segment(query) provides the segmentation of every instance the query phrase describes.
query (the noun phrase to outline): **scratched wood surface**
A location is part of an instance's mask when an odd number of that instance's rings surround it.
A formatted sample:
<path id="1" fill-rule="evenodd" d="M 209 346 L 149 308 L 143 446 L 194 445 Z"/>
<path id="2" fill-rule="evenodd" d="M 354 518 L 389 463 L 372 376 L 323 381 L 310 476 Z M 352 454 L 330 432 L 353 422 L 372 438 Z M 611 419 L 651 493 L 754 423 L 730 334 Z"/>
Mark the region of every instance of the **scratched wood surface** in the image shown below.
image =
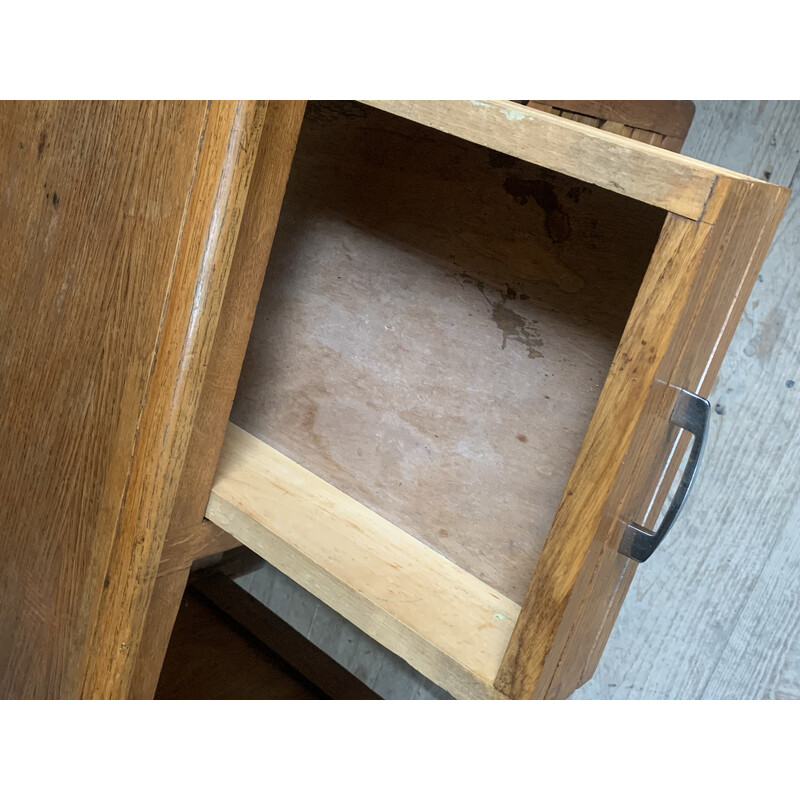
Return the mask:
<path id="1" fill-rule="evenodd" d="M 800 444 L 800 313 L 794 300 L 800 296 L 800 271 L 796 270 L 800 241 L 797 167 L 800 160 L 800 104 L 793 102 L 711 102 L 697 102 L 697 114 L 683 153 L 794 189 L 793 198 L 710 397 L 716 412 L 703 468 L 688 506 L 665 546 L 638 573 L 594 678 L 573 696 L 582 698 L 800 697 L 800 601 L 798 589 L 798 536 L 800 509 L 795 490 L 800 472 L 792 455 Z M 320 619 L 326 612 L 299 588 L 266 566 L 239 582 L 281 616 L 291 616 L 293 625 L 324 647 L 341 651 L 337 660 L 365 676 L 390 677 L 394 657 L 376 651 L 369 643 L 357 645 L 343 623 Z M 411 673 L 398 682 L 400 696 L 425 696 L 420 679 Z M 393 692 L 390 679 L 379 692 Z"/>
<path id="2" fill-rule="evenodd" d="M 576 698 L 800 698 L 800 572 L 797 568 L 800 508 L 797 489 L 800 476 L 796 455 L 800 442 L 800 272 L 797 263 L 800 252 L 800 177 L 800 102 L 697 102 L 696 118 L 683 152 L 794 189 L 789 207 L 709 398 L 714 412 L 704 462 L 685 511 L 662 548 L 637 573 L 593 680 L 572 695 Z"/>

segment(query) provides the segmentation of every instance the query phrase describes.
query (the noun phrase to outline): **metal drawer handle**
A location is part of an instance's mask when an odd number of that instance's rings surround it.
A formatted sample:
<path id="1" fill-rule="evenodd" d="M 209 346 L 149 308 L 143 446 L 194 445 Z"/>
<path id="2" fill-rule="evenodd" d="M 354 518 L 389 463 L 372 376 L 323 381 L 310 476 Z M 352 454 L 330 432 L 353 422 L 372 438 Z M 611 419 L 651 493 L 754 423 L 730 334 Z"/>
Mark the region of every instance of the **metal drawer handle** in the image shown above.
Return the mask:
<path id="1" fill-rule="evenodd" d="M 681 388 L 670 416 L 670 423 L 688 431 L 694 436 L 689 458 L 678 488 L 661 524 L 655 532 L 633 522 L 628 522 L 619 548 L 620 553 L 640 563 L 648 559 L 668 533 L 675 521 L 688 495 L 699 466 L 706 438 L 709 423 L 710 407 L 708 400 Z"/>

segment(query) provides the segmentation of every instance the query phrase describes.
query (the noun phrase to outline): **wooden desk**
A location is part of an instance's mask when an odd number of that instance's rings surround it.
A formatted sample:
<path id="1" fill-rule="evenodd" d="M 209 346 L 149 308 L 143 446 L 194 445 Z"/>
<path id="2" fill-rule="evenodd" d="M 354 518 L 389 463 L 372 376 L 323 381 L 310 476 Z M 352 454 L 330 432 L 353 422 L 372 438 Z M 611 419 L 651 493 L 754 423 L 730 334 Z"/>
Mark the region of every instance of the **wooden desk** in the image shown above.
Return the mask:
<path id="1" fill-rule="evenodd" d="M 686 442 L 668 425 L 672 384 L 707 393 L 788 199 L 786 190 L 541 112 L 503 103 L 378 103 L 386 112 L 562 174 L 605 192 L 606 202 L 663 215 L 625 326 L 523 601 L 491 608 L 492 587 L 396 528 L 375 523 L 366 549 L 347 536 L 365 508 L 351 498 L 343 502 L 321 555 L 311 539 L 293 540 L 297 508 L 316 514 L 309 501 L 268 517 L 262 497 L 236 499 L 247 468 L 267 479 L 273 468 L 258 447 L 248 456 L 226 430 L 303 114 L 304 102 L 232 103 L 11 103 L 0 106 L 0 316 L 0 493 L 0 695 L 7 697 L 151 697 L 191 559 L 235 543 L 204 519 L 207 512 L 240 541 L 318 589 L 319 595 L 443 686 L 462 696 L 565 696 L 590 676 L 636 567 L 619 553 L 622 519 L 652 525 Z M 349 550 L 403 594 L 413 583 L 426 611 L 391 610 L 326 554 Z M 473 628 L 442 637 L 434 615 L 452 607 L 454 622 L 468 605 L 495 648 L 479 654 L 480 669 L 461 648 Z M 399 555 L 420 552 L 406 566 L 383 549 L 391 539 Z M 226 477 L 211 486 L 225 439 Z M 336 487 L 314 485 L 315 503 Z M 292 479 L 306 481 L 296 464 Z"/>

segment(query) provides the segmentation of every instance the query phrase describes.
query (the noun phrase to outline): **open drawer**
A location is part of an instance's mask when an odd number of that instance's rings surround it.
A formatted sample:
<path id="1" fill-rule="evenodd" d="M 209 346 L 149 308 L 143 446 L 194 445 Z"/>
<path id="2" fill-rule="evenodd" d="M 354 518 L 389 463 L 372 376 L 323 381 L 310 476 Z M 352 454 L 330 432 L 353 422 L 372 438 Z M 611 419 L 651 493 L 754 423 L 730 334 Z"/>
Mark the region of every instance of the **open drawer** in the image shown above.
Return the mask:
<path id="1" fill-rule="evenodd" d="M 788 199 L 787 190 L 509 102 L 309 103 L 262 289 L 261 280 L 285 177 L 275 153 L 290 151 L 301 111 L 289 106 L 264 132 L 177 505 L 188 487 L 208 500 L 204 515 L 456 697 L 564 697 L 591 676 L 637 565 L 659 542 L 653 535 L 679 470 L 688 482 L 697 458 L 681 466 L 688 445 L 697 457 L 703 434 L 701 397 L 708 392 Z"/>

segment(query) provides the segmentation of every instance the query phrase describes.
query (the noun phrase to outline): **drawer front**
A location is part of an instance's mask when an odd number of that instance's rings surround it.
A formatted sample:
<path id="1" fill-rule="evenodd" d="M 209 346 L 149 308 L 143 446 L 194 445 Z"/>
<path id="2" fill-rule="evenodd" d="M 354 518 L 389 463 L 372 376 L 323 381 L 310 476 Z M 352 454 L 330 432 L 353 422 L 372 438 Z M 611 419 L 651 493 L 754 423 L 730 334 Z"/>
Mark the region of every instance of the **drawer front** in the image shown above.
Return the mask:
<path id="1" fill-rule="evenodd" d="M 204 368 L 207 342 L 213 336 L 219 293 L 227 275 L 226 248 L 235 238 L 252 162 L 248 153 L 264 119 L 261 103 L 39 102 L 3 104 L 0 110 L 0 238 L 4 246 L 0 277 L 1 352 L 0 447 L 4 455 L 0 473 L 0 697 L 21 698 L 124 695 L 166 528 Z"/>
<path id="2" fill-rule="evenodd" d="M 637 563 L 620 554 L 620 541 L 627 521 L 653 527 L 690 438 L 669 422 L 678 387 L 707 396 L 788 200 L 788 190 L 719 177 L 701 222 L 669 214 L 566 490 L 495 686 L 513 697 L 566 697 L 592 675 L 634 574 Z"/>

